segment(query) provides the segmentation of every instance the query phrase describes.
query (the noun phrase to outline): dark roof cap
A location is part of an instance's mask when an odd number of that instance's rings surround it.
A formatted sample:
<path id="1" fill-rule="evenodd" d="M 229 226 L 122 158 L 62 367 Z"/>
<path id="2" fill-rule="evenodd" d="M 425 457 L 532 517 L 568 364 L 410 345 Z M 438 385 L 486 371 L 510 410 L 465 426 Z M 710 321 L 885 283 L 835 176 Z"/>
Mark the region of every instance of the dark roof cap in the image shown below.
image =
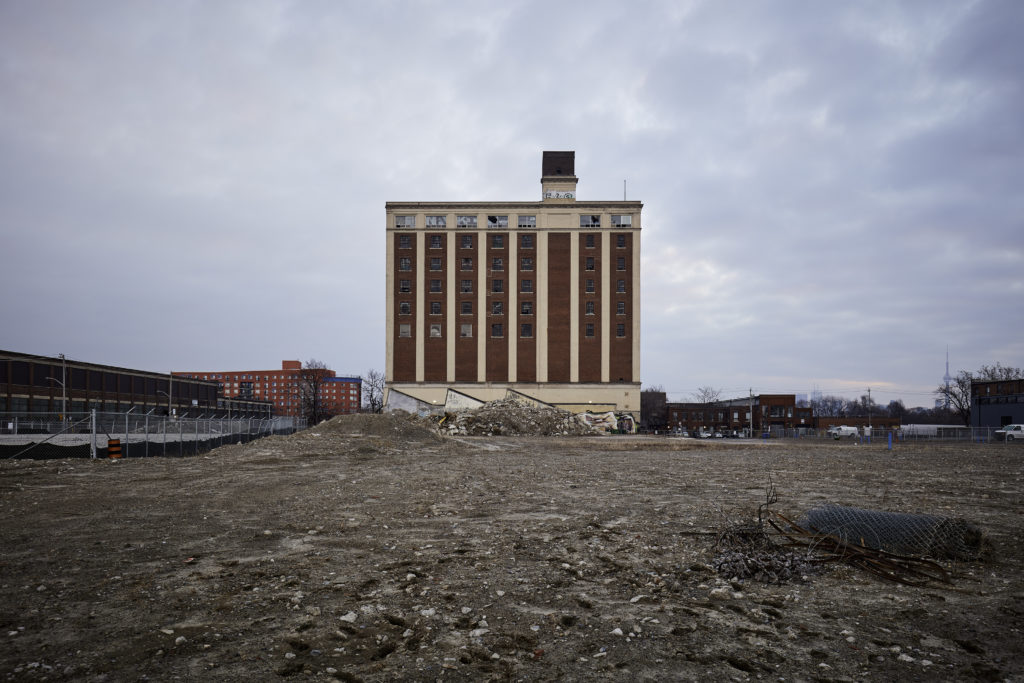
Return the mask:
<path id="1" fill-rule="evenodd" d="M 574 176 L 574 165 L 575 151 L 543 151 L 542 176 Z"/>

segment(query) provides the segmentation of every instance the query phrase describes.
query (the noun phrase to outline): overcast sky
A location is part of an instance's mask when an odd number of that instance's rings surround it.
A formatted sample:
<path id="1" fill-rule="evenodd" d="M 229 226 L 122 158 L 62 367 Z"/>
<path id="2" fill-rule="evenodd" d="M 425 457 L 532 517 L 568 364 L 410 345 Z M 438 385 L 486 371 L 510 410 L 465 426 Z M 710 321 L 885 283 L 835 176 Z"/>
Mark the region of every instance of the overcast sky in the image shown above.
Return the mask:
<path id="1" fill-rule="evenodd" d="M 1024 367 L 1024 1 L 827 2 L 795 1 L 539 2 L 0 1 L 0 348 L 155 371 L 274 369 L 283 359 L 322 360 L 341 374 L 384 368 L 384 202 L 539 200 L 542 150 L 575 150 L 579 198 L 597 200 L 627 198 L 644 202 L 642 245 L 642 380 L 683 401 L 701 385 L 721 388 L 725 397 L 757 392 L 841 394 L 931 406 L 949 349 L 951 372 L 995 362 Z"/>

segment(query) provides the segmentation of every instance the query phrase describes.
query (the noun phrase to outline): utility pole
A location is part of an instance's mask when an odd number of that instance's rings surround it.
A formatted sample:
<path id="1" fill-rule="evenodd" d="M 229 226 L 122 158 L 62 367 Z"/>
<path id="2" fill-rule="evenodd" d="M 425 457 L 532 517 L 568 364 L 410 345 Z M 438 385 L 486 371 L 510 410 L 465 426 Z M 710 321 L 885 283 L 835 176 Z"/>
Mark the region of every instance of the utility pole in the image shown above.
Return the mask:
<path id="1" fill-rule="evenodd" d="M 61 383 L 62 389 L 62 419 L 67 419 L 66 406 L 66 360 L 65 356 L 62 352 L 59 357 L 62 361 L 62 379 Z"/>
<path id="2" fill-rule="evenodd" d="M 867 390 L 868 394 L 867 406 L 868 418 L 868 430 L 870 435 L 871 429 L 871 389 L 869 386 Z"/>
<path id="3" fill-rule="evenodd" d="M 752 388 L 750 388 L 749 401 L 749 437 L 753 439 L 754 433 L 754 427 L 753 423 L 754 417 L 753 399 Z"/>

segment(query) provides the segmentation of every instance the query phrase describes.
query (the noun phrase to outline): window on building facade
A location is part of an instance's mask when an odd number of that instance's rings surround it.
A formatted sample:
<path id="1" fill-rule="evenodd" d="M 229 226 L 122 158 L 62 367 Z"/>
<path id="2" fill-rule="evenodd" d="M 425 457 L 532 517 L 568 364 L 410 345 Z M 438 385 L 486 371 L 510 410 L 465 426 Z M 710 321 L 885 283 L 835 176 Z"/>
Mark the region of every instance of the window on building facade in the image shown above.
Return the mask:
<path id="1" fill-rule="evenodd" d="M 405 301 L 399 302 L 399 315 L 411 315 L 411 302 Z"/>
<path id="2" fill-rule="evenodd" d="M 430 282 L 430 293 L 442 293 L 441 279 L 431 279 Z"/>
<path id="3" fill-rule="evenodd" d="M 399 236 L 399 249 L 407 249 L 411 248 L 411 235 L 403 234 Z"/>
<path id="4" fill-rule="evenodd" d="M 460 325 L 460 337 L 465 338 L 472 338 L 472 327 L 473 327 L 471 323 L 464 323 Z"/>
<path id="5" fill-rule="evenodd" d="M 492 258 L 492 270 L 497 271 L 503 271 L 503 258 Z"/>
<path id="6" fill-rule="evenodd" d="M 494 301 L 496 302 L 492 302 L 491 309 L 491 315 L 503 315 L 503 302 L 499 301 Z"/>
<path id="7" fill-rule="evenodd" d="M 521 323 L 521 337 L 526 338 L 533 338 L 533 327 L 531 323 Z"/>
<path id="8" fill-rule="evenodd" d="M 585 237 L 585 248 L 595 248 L 595 236 L 592 234 L 586 234 Z"/>
<path id="9" fill-rule="evenodd" d="M 500 293 L 504 291 L 503 286 L 503 279 L 494 279 L 492 282 L 492 292 L 496 293 Z"/>
<path id="10" fill-rule="evenodd" d="M 430 249 L 439 249 L 443 247 L 443 237 L 440 235 L 430 235 Z"/>
<path id="11" fill-rule="evenodd" d="M 585 337 L 594 337 L 594 323 L 587 323 L 585 326 Z"/>
<path id="12" fill-rule="evenodd" d="M 533 315 L 533 301 L 522 301 L 521 304 L 521 315 Z"/>
<path id="13" fill-rule="evenodd" d="M 440 215 L 427 215 L 426 218 L 426 226 L 429 227 L 442 228 L 446 227 L 446 216 Z"/>
<path id="14" fill-rule="evenodd" d="M 432 257 L 430 260 L 430 271 L 438 271 L 442 270 L 442 259 L 439 257 Z"/>
<path id="15" fill-rule="evenodd" d="M 616 327 L 616 333 L 617 337 L 625 337 L 625 325 L 620 323 Z"/>
<path id="16" fill-rule="evenodd" d="M 536 215 L 519 215 L 518 217 L 517 224 L 518 228 L 522 228 L 531 229 L 536 228 Z"/>
<path id="17" fill-rule="evenodd" d="M 585 282 L 585 291 L 588 293 L 594 293 L 595 290 L 594 281 L 593 279 L 587 279 Z"/>
<path id="18" fill-rule="evenodd" d="M 534 236 L 531 234 L 525 234 L 521 236 L 521 247 L 525 249 L 532 249 L 534 246 Z"/>
<path id="19" fill-rule="evenodd" d="M 622 279 L 617 280 L 616 293 L 626 293 L 626 288 L 625 281 L 626 280 Z"/>
<path id="20" fill-rule="evenodd" d="M 441 303 L 437 301 L 431 301 L 430 304 L 430 315 L 440 315 L 442 311 L 441 308 Z"/>
<path id="21" fill-rule="evenodd" d="M 492 248 L 499 249 L 504 247 L 504 235 L 492 235 Z"/>
<path id="22" fill-rule="evenodd" d="M 461 313 L 464 315 L 471 315 L 473 312 L 473 303 L 470 301 L 462 301 L 461 304 Z"/>
<path id="23" fill-rule="evenodd" d="M 403 293 L 407 293 L 411 292 L 411 281 L 403 279 L 404 280 L 399 280 L 399 292 Z"/>
<path id="24" fill-rule="evenodd" d="M 457 222 L 456 224 L 458 228 L 477 228 L 477 216 L 463 215 L 457 217 Z"/>
<path id="25" fill-rule="evenodd" d="M 595 268 L 595 259 L 592 257 L 587 257 L 585 261 L 585 270 L 589 271 L 593 271 Z"/>
<path id="26" fill-rule="evenodd" d="M 503 323 L 493 323 L 491 326 L 491 336 L 497 338 L 503 337 Z"/>
<path id="27" fill-rule="evenodd" d="M 595 302 L 591 300 L 585 301 L 585 315 L 595 315 Z"/>
<path id="28" fill-rule="evenodd" d="M 616 304 L 616 311 L 617 315 L 626 315 L 626 303 L 623 301 L 617 301 Z"/>
<path id="29" fill-rule="evenodd" d="M 461 270 L 466 271 L 473 271 L 473 259 L 468 257 L 461 258 Z"/>
<path id="30" fill-rule="evenodd" d="M 626 236 L 623 234 L 617 234 L 616 237 L 616 246 L 619 248 L 626 248 Z"/>
<path id="31" fill-rule="evenodd" d="M 461 235 L 461 248 L 467 249 L 471 249 L 473 245 L 473 235 Z"/>
<path id="32" fill-rule="evenodd" d="M 617 271 L 626 271 L 626 262 L 625 257 L 617 257 Z"/>
<path id="33" fill-rule="evenodd" d="M 521 282 L 521 292 L 526 293 L 533 293 L 533 283 L 532 279 L 522 279 Z"/>
<path id="34" fill-rule="evenodd" d="M 399 337 L 411 337 L 411 324 L 399 324 Z"/>
<path id="35" fill-rule="evenodd" d="M 632 221 L 632 215 L 611 215 L 611 223 L 613 227 L 631 227 Z"/>
<path id="36" fill-rule="evenodd" d="M 581 228 L 588 227 L 600 227 L 601 223 L 600 219 L 601 215 L 580 215 L 579 222 Z"/>
<path id="37" fill-rule="evenodd" d="M 488 215 L 488 228 L 508 228 L 508 215 Z"/>
<path id="38" fill-rule="evenodd" d="M 442 325 L 438 323 L 430 324 L 430 337 L 437 338 L 442 336 L 441 331 Z"/>
<path id="39" fill-rule="evenodd" d="M 412 267 L 411 258 L 403 257 L 399 259 L 399 271 L 411 271 Z"/>
<path id="40" fill-rule="evenodd" d="M 521 270 L 526 271 L 531 271 L 534 269 L 533 264 L 533 257 L 522 257 L 521 260 Z"/>
<path id="41" fill-rule="evenodd" d="M 473 282 L 470 278 L 461 280 L 461 285 L 460 289 L 462 293 L 472 293 L 473 289 Z"/>
<path id="42" fill-rule="evenodd" d="M 415 228 L 415 216 L 411 215 L 395 215 L 395 228 Z"/>

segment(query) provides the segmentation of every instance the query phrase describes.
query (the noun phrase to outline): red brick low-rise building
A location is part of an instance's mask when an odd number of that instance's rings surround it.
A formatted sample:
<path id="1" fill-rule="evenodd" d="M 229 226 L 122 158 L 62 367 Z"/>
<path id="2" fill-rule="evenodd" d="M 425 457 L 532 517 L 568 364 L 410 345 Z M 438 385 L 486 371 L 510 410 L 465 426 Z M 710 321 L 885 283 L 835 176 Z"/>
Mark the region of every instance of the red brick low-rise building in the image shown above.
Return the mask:
<path id="1" fill-rule="evenodd" d="M 768 430 L 794 430 L 811 429 L 815 427 L 813 411 L 810 407 L 798 405 L 794 394 L 777 395 L 773 394 L 762 394 L 749 397 L 703 403 L 666 403 L 666 425 L 673 430 L 720 432 L 727 433 L 742 432 L 750 433 L 751 428 L 754 434 Z M 751 427 L 751 409 L 753 409 L 753 426 Z"/>

